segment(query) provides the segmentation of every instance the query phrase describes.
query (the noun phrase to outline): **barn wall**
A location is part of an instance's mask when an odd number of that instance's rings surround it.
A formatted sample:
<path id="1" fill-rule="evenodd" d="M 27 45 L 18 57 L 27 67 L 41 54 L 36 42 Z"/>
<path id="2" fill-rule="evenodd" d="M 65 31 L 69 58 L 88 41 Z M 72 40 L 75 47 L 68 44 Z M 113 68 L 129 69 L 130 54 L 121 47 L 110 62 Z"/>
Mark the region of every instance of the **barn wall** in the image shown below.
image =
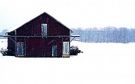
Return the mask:
<path id="1" fill-rule="evenodd" d="M 47 24 L 48 30 L 48 35 L 50 36 L 63 35 L 69 35 L 70 34 L 70 30 L 57 21 L 55 19 L 48 15 L 46 15 L 46 19 L 45 19 Z"/>
<path id="2" fill-rule="evenodd" d="M 41 25 L 42 23 L 46 23 L 47 25 L 48 36 L 55 36 L 59 35 L 68 36 L 70 35 L 70 30 L 57 21 L 49 15 L 45 13 L 35 18 L 27 23 L 23 25 L 17 29 L 16 30 L 16 34 L 19 36 L 41 36 Z M 70 41 L 70 38 L 68 37 L 61 38 L 63 37 L 57 38 L 51 38 L 53 37 L 49 38 L 50 37 L 46 38 L 29 38 L 31 37 L 27 38 L 18 37 L 16 40 L 18 41 L 16 42 L 24 42 L 25 46 L 25 52 L 26 50 L 25 55 L 28 56 L 32 56 L 37 57 L 42 56 L 40 57 L 45 56 L 50 57 L 52 54 L 52 45 L 57 45 L 58 50 L 57 51 L 58 56 L 62 57 L 62 53 L 63 41 Z M 9 45 L 8 47 L 9 51 L 10 49 L 14 51 L 15 53 L 14 49 L 15 51 L 15 44 L 13 43 L 9 40 L 8 45 Z M 10 46 L 11 45 L 13 46 Z"/>
<path id="3" fill-rule="evenodd" d="M 15 41 L 14 43 L 15 38 L 14 37 L 10 37 L 10 39 L 8 36 L 8 44 L 7 48 L 8 50 L 7 54 L 11 55 L 15 55 Z M 15 35 L 15 32 L 13 31 L 11 32 L 9 32 L 8 35 Z"/>
<path id="4" fill-rule="evenodd" d="M 31 36 L 40 36 L 41 34 L 41 29 L 42 17 L 40 16 L 36 18 L 25 24 L 19 28 L 17 30 L 17 35 Z"/>
<path id="5" fill-rule="evenodd" d="M 52 38 L 29 38 L 28 40 L 27 38 L 26 45 L 26 56 L 29 56 L 40 57 L 38 56 L 43 57 L 51 57 L 52 53 L 52 45 L 57 45 L 58 49 L 57 51 L 58 57 L 61 56 L 62 56 L 62 41 L 61 40 L 63 39 L 59 38 L 54 38 L 56 39 Z"/>

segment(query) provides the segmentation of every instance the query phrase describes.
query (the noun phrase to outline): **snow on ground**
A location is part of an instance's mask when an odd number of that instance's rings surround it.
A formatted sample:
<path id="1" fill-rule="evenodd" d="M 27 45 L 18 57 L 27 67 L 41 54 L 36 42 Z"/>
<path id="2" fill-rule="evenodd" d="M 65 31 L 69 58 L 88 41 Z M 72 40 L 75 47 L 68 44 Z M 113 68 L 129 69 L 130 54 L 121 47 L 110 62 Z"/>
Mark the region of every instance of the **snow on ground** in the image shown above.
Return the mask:
<path id="1" fill-rule="evenodd" d="M 84 53 L 79 54 L 78 56 L 74 56 L 70 58 L 19 58 L 7 56 L 4 56 L 0 55 L 0 84 L 135 84 L 135 43 L 123 44 L 118 43 L 118 44 L 111 43 L 105 44 L 107 43 L 83 43 L 75 41 L 71 43 L 73 44 L 71 45 L 77 45 Z M 3 46 L 1 45 L 1 40 L 0 42 L 0 46 Z"/>

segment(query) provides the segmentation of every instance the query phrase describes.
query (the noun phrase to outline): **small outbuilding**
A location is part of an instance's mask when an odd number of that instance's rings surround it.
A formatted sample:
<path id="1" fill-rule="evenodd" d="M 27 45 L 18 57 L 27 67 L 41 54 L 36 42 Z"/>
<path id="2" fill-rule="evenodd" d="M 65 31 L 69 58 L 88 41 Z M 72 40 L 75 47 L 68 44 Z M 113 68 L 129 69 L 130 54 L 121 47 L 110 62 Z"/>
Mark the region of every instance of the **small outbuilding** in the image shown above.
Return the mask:
<path id="1" fill-rule="evenodd" d="M 7 55 L 19 56 L 26 57 L 69 57 L 70 55 L 70 34 L 71 30 L 58 21 L 48 14 L 47 13 L 43 13 L 30 21 L 26 23 L 20 27 L 10 32 L 8 32 L 8 45 L 7 50 L 8 48 Z M 73 37 L 75 37 L 74 35 Z"/>

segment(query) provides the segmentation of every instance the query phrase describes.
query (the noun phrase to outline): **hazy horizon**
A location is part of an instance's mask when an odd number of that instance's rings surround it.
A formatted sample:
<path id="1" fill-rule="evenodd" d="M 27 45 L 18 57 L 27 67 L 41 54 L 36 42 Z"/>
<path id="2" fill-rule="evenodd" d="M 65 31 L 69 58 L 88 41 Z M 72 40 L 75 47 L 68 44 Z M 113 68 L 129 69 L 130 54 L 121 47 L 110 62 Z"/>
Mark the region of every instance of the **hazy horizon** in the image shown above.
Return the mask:
<path id="1" fill-rule="evenodd" d="M 90 0 L 59 0 L 55 1 L 51 0 L 21 0 L 23 1 L 15 0 L 4 0 L 0 2 L 0 30 L 6 29 L 11 30 L 13 30 L 17 28 L 44 12 L 47 12 L 59 21 L 65 25 L 69 28 L 89 28 L 96 27 L 101 28 L 109 26 L 120 27 L 122 27 L 135 28 L 135 23 L 134 25 L 135 19 L 135 10 L 134 12 L 135 6 L 135 1 L 133 0 Z"/>

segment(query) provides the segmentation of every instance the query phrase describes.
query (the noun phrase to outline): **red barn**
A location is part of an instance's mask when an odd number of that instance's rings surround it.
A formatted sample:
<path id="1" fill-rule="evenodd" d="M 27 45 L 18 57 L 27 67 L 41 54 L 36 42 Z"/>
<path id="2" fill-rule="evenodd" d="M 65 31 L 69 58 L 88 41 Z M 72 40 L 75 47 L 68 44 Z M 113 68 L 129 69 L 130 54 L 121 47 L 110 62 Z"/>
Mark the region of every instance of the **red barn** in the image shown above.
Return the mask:
<path id="1" fill-rule="evenodd" d="M 70 53 L 70 34 L 71 30 L 65 26 L 48 14 L 47 13 L 43 13 L 30 21 L 26 23 L 20 27 L 10 32 L 8 32 L 8 45 L 7 50 L 8 48 L 7 54 L 10 55 L 16 56 L 31 57 L 69 57 Z"/>

